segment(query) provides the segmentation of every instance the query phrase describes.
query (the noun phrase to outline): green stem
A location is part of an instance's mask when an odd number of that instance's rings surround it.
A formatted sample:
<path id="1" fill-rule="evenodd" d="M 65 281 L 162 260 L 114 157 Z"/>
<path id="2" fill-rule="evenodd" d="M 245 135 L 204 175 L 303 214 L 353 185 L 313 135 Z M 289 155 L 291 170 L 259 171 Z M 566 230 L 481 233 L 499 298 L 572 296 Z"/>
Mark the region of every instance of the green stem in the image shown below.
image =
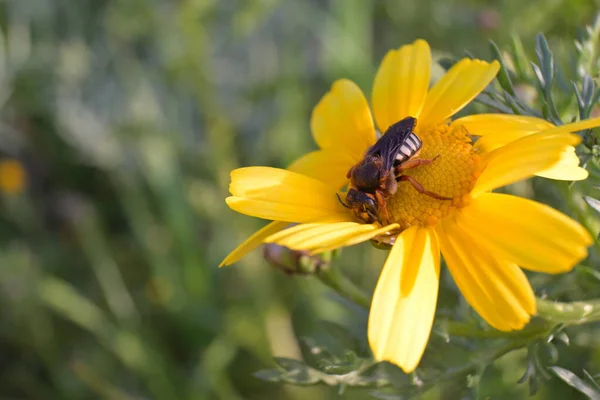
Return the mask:
<path id="1" fill-rule="evenodd" d="M 469 324 L 447 321 L 438 326 L 442 333 L 452 336 L 483 338 L 532 337 L 548 332 L 551 327 L 548 323 L 563 323 L 567 325 L 578 325 L 593 322 L 600 321 L 600 299 L 565 303 L 541 299 L 537 298 L 537 315 L 541 319 L 535 319 L 526 327 L 522 330 L 513 332 L 503 332 L 492 330 L 483 330 Z M 345 276 L 336 268 L 328 266 L 319 271 L 316 275 L 321 281 L 342 296 L 367 309 L 370 308 L 371 301 L 368 295 Z"/>
<path id="2" fill-rule="evenodd" d="M 563 323 L 569 325 L 578 325 L 587 323 L 600 321 L 600 299 L 596 299 L 587 301 L 579 301 L 566 303 L 540 299 L 538 297 L 537 302 L 538 316 L 555 323 Z"/>
<path id="3" fill-rule="evenodd" d="M 526 327 L 521 330 L 508 332 L 499 331 L 494 329 L 484 330 L 471 324 L 446 320 L 437 325 L 437 332 L 442 335 L 484 339 L 495 339 L 526 338 L 530 339 L 534 337 L 546 335 L 553 326 L 541 318 L 535 318 Z"/>
<path id="4" fill-rule="evenodd" d="M 321 268 L 316 275 L 324 284 L 335 290 L 338 294 L 351 300 L 357 304 L 367 309 L 370 308 L 371 299 L 366 293 L 345 276 L 338 269 L 331 266 L 326 266 Z"/>

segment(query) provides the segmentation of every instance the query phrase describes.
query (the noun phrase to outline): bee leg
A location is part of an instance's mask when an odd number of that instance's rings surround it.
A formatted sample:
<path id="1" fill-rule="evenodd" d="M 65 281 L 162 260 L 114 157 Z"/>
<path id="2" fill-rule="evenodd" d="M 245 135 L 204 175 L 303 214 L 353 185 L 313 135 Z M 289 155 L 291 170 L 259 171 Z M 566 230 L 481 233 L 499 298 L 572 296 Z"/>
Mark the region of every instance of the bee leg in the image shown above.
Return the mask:
<path id="1" fill-rule="evenodd" d="M 422 165 L 426 165 L 430 164 L 436 160 L 439 156 L 439 153 L 438 155 L 431 159 L 414 158 L 410 159 L 403 163 L 395 167 L 394 171 L 396 175 L 399 175 L 404 170 L 415 168 Z"/>
<path id="2" fill-rule="evenodd" d="M 376 192 L 375 190 L 375 196 L 379 206 L 379 213 L 383 216 L 382 220 L 387 222 L 388 218 L 387 204 L 386 203 L 384 195 L 381 191 L 377 190 Z M 382 224 L 381 220 L 378 218 L 376 218 L 376 221 L 381 224 Z"/>
<path id="3" fill-rule="evenodd" d="M 380 223 L 378 224 L 383 225 L 381 221 L 377 215 L 372 213 L 370 210 L 366 210 L 367 215 L 375 222 Z"/>
<path id="4" fill-rule="evenodd" d="M 382 179 L 380 183 L 380 187 L 386 191 L 388 196 L 394 194 L 397 190 L 397 182 L 395 178 L 395 174 L 389 173 Z"/>
<path id="5" fill-rule="evenodd" d="M 398 177 L 397 176 L 397 181 L 407 181 L 411 183 L 412 185 L 419 193 L 424 194 L 436 199 L 441 200 L 452 200 L 452 198 L 446 197 L 441 196 L 435 193 L 425 190 L 425 188 L 414 178 L 410 176 L 406 175 L 402 175 Z"/>

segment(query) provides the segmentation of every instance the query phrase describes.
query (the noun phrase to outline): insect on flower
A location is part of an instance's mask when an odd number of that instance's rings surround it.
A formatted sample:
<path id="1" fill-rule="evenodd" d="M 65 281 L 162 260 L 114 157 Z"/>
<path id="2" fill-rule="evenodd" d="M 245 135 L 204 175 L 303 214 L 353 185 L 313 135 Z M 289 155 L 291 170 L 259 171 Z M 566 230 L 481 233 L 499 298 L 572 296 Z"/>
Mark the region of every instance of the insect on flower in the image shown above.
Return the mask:
<path id="1" fill-rule="evenodd" d="M 397 191 L 397 182 L 408 181 L 418 192 L 440 200 L 452 200 L 452 198 L 444 197 L 427 190 L 413 177 L 401 174 L 405 170 L 432 163 L 438 156 L 431 159 L 419 158 L 422 146 L 422 141 L 413 131 L 416 124 L 416 119 L 412 117 L 407 117 L 387 128 L 386 132 L 372 147 L 367 150 L 364 158 L 358 163 L 351 167 L 347 174 L 350 184 L 345 203 L 338 197 L 339 201 L 365 223 L 382 222 L 387 222 L 388 216 L 386 200 Z"/>

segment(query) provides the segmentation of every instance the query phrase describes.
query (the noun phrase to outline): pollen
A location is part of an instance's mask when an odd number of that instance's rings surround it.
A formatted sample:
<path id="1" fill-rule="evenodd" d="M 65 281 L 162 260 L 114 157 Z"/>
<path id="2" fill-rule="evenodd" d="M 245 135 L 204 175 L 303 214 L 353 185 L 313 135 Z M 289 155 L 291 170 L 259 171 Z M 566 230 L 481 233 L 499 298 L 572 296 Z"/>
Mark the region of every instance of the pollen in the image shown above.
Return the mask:
<path id="1" fill-rule="evenodd" d="M 423 186 L 425 190 L 450 199 L 440 200 L 420 192 L 408 181 L 399 182 L 397 191 L 387 202 L 390 221 L 399 223 L 404 230 L 412 225 L 429 226 L 435 225 L 441 220 L 469 204 L 471 199 L 470 193 L 481 171 L 482 165 L 482 160 L 474 151 L 471 139 L 464 128 L 451 129 L 447 124 L 441 124 L 435 127 L 420 131 L 418 125 L 415 132 L 421 139 L 423 143 L 419 158 L 430 159 L 437 157 L 432 163 L 403 171 L 402 174 L 410 176 Z"/>

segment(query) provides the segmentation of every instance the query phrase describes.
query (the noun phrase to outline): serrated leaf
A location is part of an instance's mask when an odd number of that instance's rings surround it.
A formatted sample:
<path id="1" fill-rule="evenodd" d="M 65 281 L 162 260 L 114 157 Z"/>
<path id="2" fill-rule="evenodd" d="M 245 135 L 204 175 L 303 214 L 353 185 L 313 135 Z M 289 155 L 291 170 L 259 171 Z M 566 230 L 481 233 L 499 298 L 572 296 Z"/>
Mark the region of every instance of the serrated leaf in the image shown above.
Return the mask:
<path id="1" fill-rule="evenodd" d="M 268 382 L 280 382 L 282 381 L 282 377 L 285 372 L 280 370 L 274 369 L 263 369 L 265 370 L 260 370 L 252 374 L 257 378 Z"/>
<path id="2" fill-rule="evenodd" d="M 600 400 L 600 391 L 596 390 L 586 382 L 580 378 L 575 374 L 572 371 L 556 366 L 550 368 L 555 374 L 558 377 L 570 386 L 587 396 L 593 400 Z"/>
<path id="3" fill-rule="evenodd" d="M 354 332 L 349 328 L 330 321 L 321 320 L 319 324 L 331 337 L 339 346 L 339 348 L 351 350 L 362 356 L 367 356 L 369 353 L 368 346 L 363 342 L 362 338 L 358 332 Z"/>
<path id="4" fill-rule="evenodd" d="M 598 200 L 592 197 L 588 196 L 584 196 L 584 199 L 587 204 L 595 210 L 595 211 L 600 213 L 600 200 Z"/>
<path id="5" fill-rule="evenodd" d="M 300 348 L 304 362 L 309 366 L 313 368 L 320 369 L 321 365 L 323 359 L 330 358 L 333 356 L 327 347 L 319 344 L 312 338 L 308 337 L 299 337 Z"/>
<path id="6" fill-rule="evenodd" d="M 493 55 L 495 59 L 499 62 L 501 67 L 496 77 L 499 83 L 502 88 L 513 96 L 515 96 L 515 92 L 512 81 L 509 74 L 507 67 L 501 52 L 497 45 L 490 39 L 490 47 Z"/>
<path id="7" fill-rule="evenodd" d="M 298 385 L 312 385 L 321 381 L 325 376 L 315 369 L 309 367 L 302 362 L 298 360 L 280 357 L 275 357 L 274 361 L 285 371 L 281 371 L 280 381 Z"/>
<path id="8" fill-rule="evenodd" d="M 287 371 L 288 371 L 305 368 L 307 367 L 305 363 L 301 361 L 293 359 L 282 357 L 274 357 L 274 361 L 282 368 Z"/>
<path id="9" fill-rule="evenodd" d="M 359 369 L 362 364 L 365 363 L 363 359 L 358 358 L 354 352 L 347 350 L 343 356 L 334 356 L 327 358 L 323 358 L 319 360 L 319 369 L 329 374 L 341 375 L 350 373 Z"/>

